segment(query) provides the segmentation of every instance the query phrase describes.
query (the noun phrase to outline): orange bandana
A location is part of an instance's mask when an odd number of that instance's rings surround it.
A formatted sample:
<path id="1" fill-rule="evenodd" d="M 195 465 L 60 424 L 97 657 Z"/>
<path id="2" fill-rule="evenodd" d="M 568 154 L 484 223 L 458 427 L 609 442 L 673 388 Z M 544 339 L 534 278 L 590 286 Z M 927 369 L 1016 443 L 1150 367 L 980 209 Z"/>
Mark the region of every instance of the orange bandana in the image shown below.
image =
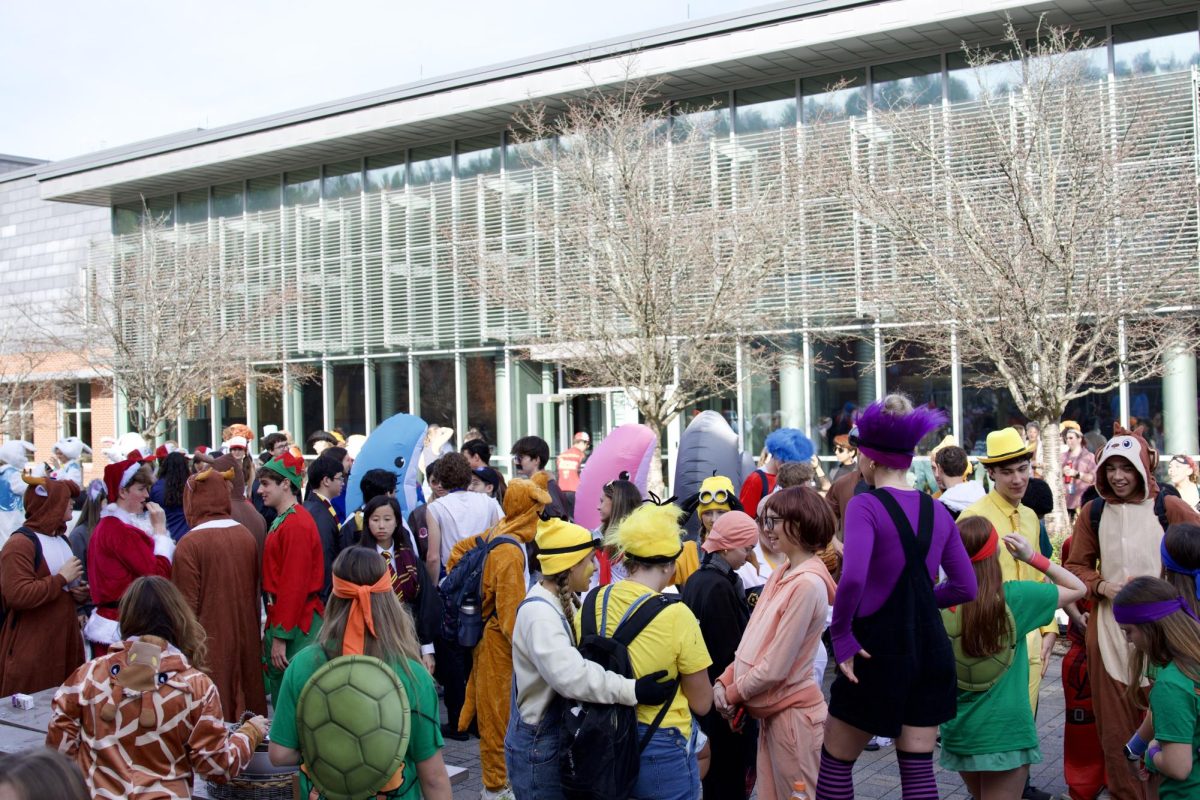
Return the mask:
<path id="1" fill-rule="evenodd" d="M 370 594 L 392 592 L 390 576 L 386 572 L 371 586 L 358 584 L 333 576 L 332 595 L 352 601 L 343 638 L 342 655 L 360 655 L 364 654 L 365 630 L 375 635 L 372 616 Z"/>

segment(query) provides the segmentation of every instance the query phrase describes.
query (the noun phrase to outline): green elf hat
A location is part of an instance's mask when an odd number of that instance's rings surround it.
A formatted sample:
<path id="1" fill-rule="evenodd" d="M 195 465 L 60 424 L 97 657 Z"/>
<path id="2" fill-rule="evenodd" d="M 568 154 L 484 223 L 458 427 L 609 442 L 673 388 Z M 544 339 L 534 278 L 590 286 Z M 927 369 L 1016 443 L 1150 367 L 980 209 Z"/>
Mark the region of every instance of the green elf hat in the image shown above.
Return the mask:
<path id="1" fill-rule="evenodd" d="M 290 481 L 298 490 L 301 486 L 302 479 L 305 469 L 305 463 L 303 458 L 295 455 L 290 451 L 285 451 L 282 455 L 267 462 L 263 468 L 272 471 Z"/>

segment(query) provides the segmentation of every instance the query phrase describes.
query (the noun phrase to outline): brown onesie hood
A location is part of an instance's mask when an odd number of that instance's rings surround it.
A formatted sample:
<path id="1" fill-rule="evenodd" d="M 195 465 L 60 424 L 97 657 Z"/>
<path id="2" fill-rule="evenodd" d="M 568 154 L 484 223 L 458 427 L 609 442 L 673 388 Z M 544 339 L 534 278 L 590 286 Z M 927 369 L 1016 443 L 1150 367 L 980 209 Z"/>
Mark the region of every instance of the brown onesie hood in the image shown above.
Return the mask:
<path id="1" fill-rule="evenodd" d="M 24 481 L 28 484 L 24 496 L 26 515 L 24 526 L 35 532 L 50 536 L 63 536 L 66 532 L 66 511 L 73 498 L 80 494 L 80 488 L 72 481 L 62 481 L 45 478 L 35 478 L 25 477 Z"/>
<path id="2" fill-rule="evenodd" d="M 185 488 L 183 504 L 186 521 L 191 529 L 207 521 L 231 519 L 231 500 L 228 485 L 229 475 L 214 469 L 207 469 L 202 472 L 191 476 L 188 480 Z"/>
<path id="3" fill-rule="evenodd" d="M 1114 428 L 1114 436 L 1105 445 L 1097 462 L 1097 473 L 1095 485 L 1098 493 L 1107 503 L 1135 502 L 1139 503 L 1157 496 L 1158 488 L 1153 472 L 1157 462 L 1157 455 L 1150 447 L 1144 438 L 1117 425 Z M 1119 499 L 1108 484 L 1104 468 L 1106 461 L 1115 458 L 1122 458 L 1132 464 L 1140 478 L 1142 492 L 1136 492 L 1127 502 Z"/>

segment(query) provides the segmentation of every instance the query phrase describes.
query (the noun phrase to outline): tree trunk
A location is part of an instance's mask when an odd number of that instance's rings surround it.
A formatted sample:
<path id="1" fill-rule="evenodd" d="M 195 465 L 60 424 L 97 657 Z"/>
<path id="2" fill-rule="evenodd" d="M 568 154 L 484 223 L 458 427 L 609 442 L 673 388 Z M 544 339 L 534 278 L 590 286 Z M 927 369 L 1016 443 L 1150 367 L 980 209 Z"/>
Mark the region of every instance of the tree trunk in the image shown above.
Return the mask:
<path id="1" fill-rule="evenodd" d="M 660 421 L 643 416 L 643 424 L 653 431 L 655 436 L 655 446 L 647 476 L 647 491 L 652 493 L 660 499 L 665 499 L 666 487 L 665 467 L 663 463 L 663 447 L 662 440 L 665 424 Z"/>
<path id="2" fill-rule="evenodd" d="M 1069 522 L 1065 502 L 1061 463 L 1062 443 L 1059 422 L 1055 419 L 1041 419 L 1037 421 L 1041 428 L 1041 459 L 1043 466 L 1043 479 L 1049 484 L 1054 500 L 1054 509 L 1047 521 L 1047 526 L 1051 534 L 1061 536 L 1069 533 Z"/>

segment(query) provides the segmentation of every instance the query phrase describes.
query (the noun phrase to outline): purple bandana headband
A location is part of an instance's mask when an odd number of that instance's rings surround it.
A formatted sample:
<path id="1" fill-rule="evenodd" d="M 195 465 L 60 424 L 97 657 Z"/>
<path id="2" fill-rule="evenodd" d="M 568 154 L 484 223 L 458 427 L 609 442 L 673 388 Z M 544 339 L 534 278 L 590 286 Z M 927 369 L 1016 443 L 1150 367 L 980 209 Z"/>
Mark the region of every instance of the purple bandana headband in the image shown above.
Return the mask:
<path id="1" fill-rule="evenodd" d="M 1143 624 L 1153 622 L 1180 611 L 1184 612 L 1194 620 L 1200 622 L 1188 603 L 1181 597 L 1175 599 L 1141 604 L 1113 605 L 1113 611 L 1116 622 L 1123 625 Z"/>

